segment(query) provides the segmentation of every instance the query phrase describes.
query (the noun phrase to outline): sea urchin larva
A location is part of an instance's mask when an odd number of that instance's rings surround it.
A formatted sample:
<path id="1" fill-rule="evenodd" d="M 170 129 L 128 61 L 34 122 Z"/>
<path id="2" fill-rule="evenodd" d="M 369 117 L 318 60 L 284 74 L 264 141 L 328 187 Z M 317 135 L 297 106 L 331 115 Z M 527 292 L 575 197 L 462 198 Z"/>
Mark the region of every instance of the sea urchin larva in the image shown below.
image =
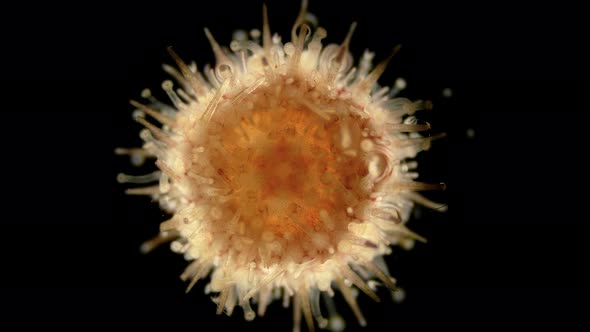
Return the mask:
<path id="1" fill-rule="evenodd" d="M 160 225 L 160 236 L 144 245 L 145 252 L 159 242 L 170 240 L 173 251 L 181 253 L 191 262 L 181 277 L 189 282 L 188 290 L 200 279 L 211 275 L 205 290 L 216 294 L 217 312 L 231 315 L 236 305 L 242 307 L 246 321 L 257 316 L 250 303 L 256 303 L 258 315 L 263 316 L 269 303 L 282 296 L 285 304 L 294 303 L 294 330 L 299 330 L 302 316 L 312 331 L 316 322 L 322 328 L 340 329 L 344 326 L 330 303 L 334 288 L 340 291 L 361 325 L 367 324 L 356 302 L 353 288 L 357 288 L 376 300 L 373 278 L 395 291 L 396 286 L 382 258 L 396 243 L 408 249 L 419 236 L 405 226 L 415 202 L 437 208 L 438 206 L 415 192 L 420 190 L 441 189 L 442 185 L 416 182 L 416 162 L 409 160 L 428 147 L 436 136 L 424 137 L 418 133 L 430 129 L 427 123 L 418 123 L 412 115 L 425 104 L 394 97 L 399 86 L 391 90 L 377 87 L 377 82 L 391 56 L 371 70 L 372 53 L 365 52 L 356 68 L 348 48 L 354 28 L 354 23 L 342 44 L 321 45 L 326 32 L 323 28 L 312 29 L 306 22 L 307 0 L 303 4 L 292 30 L 292 41 L 283 44 L 279 35 L 271 36 L 267 14 L 264 7 L 262 33 L 252 33 L 251 39 L 244 35 L 231 42 L 230 49 L 220 47 L 209 31 L 205 29 L 216 59 L 216 65 L 199 72 L 194 64 L 187 65 L 170 49 L 170 53 L 180 69 L 164 66 L 181 86 L 175 90 L 171 81 L 165 81 L 162 86 L 175 107 L 159 102 L 146 91 L 147 105 L 133 101 L 135 119 L 146 127 L 141 133 L 143 149 L 118 149 L 119 154 L 130 154 L 136 158 L 155 157 L 159 171 L 145 176 L 119 175 L 120 182 L 143 183 L 159 181 L 156 185 L 129 189 L 128 194 L 151 194 L 172 217 Z M 319 300 L 322 292 L 330 314 L 324 319 Z M 156 127 L 147 117 L 162 124 Z"/>

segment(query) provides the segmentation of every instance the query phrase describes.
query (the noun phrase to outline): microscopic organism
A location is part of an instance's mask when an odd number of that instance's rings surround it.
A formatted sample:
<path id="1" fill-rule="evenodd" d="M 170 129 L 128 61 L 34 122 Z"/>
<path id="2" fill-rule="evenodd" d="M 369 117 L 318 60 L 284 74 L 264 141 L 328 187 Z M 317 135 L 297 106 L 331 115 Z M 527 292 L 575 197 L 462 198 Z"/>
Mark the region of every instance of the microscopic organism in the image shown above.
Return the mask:
<path id="1" fill-rule="evenodd" d="M 364 326 L 366 322 L 356 300 L 358 290 L 379 301 L 374 288 L 381 283 L 396 293 L 398 288 L 383 259 L 397 245 L 408 249 L 423 238 L 409 229 L 406 224 L 416 203 L 440 210 L 445 209 L 416 192 L 443 189 L 445 185 L 417 182 L 415 155 L 441 135 L 429 135 L 430 124 L 416 120 L 415 112 L 431 106 L 428 102 L 413 101 L 395 96 L 406 84 L 399 78 L 391 90 L 376 83 L 399 48 L 376 66 L 372 65 L 373 53 L 366 51 L 356 65 L 349 48 L 355 25 L 351 26 L 345 39 L 339 44 L 321 44 L 328 32 L 307 20 L 307 1 L 303 1 L 288 42 L 283 43 L 279 35 L 271 33 L 266 6 L 263 10 L 262 31 L 254 30 L 249 33 L 237 33 L 228 48 L 220 46 L 209 30 L 204 29 L 217 63 L 199 70 L 194 63 L 187 64 L 170 48 L 170 55 L 177 65 L 163 67 L 174 78 L 161 84 L 172 104 L 159 101 L 146 89 L 143 94 L 145 102 L 132 101 L 135 119 L 145 127 L 139 135 L 145 141 L 141 148 L 117 149 L 118 154 L 128 154 L 137 160 L 154 157 L 158 171 L 144 176 L 119 175 L 119 182 L 155 184 L 127 189 L 128 194 L 152 195 L 172 217 L 161 223 L 159 236 L 143 245 L 147 252 L 156 244 L 170 240 L 172 250 L 183 255 L 190 263 L 181 276 L 191 289 L 198 280 L 207 279 L 206 292 L 213 294 L 218 313 L 231 314 L 238 305 L 247 321 L 264 315 L 267 305 L 278 299 L 294 308 L 294 330 L 299 330 L 303 319 L 311 331 L 316 326 L 341 331 L 344 323 L 330 302 L 338 291 L 351 308 L 359 323 Z M 327 301 L 322 310 L 320 298 Z"/>

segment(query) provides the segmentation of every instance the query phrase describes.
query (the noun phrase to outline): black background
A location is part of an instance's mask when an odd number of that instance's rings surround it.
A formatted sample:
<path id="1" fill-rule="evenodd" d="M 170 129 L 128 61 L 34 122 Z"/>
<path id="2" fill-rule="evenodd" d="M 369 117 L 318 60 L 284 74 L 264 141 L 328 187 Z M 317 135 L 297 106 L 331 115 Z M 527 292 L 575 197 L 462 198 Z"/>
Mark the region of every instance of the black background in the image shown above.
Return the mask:
<path id="1" fill-rule="evenodd" d="M 587 29 L 580 10 L 565 3 L 517 7 L 495 2 L 488 4 L 439 4 L 363 1 L 348 5 L 341 1 L 314 0 L 309 7 L 329 33 L 326 42 L 341 42 L 352 20 L 359 24 L 350 49 L 357 58 L 368 47 L 382 60 L 399 42 L 404 46 L 379 82 L 389 85 L 400 75 L 409 83 L 403 96 L 434 100 L 435 110 L 420 115 L 432 123 L 436 132 L 448 132 L 448 138 L 436 142 L 432 151 L 419 157 L 424 180 L 448 183 L 448 191 L 429 195 L 449 204 L 449 212 L 442 214 L 422 209 L 410 226 L 430 240 L 409 252 L 397 250 L 388 259 L 392 272 L 408 295 L 403 305 L 393 304 L 384 290 L 381 305 L 361 296 L 360 302 L 369 323 L 367 329 L 447 329 L 472 330 L 553 327 L 561 329 L 587 329 L 588 290 L 588 232 L 586 170 L 588 103 Z M 214 315 L 215 305 L 203 293 L 203 281 L 187 296 L 178 277 L 186 263 L 164 246 L 151 254 L 141 256 L 138 245 L 155 234 L 165 215 L 146 198 L 125 196 L 115 180 L 117 172 L 134 172 L 126 158 L 114 156 L 114 147 L 139 145 L 139 125 L 132 121 L 129 99 L 137 99 L 145 86 L 158 92 L 161 81 L 167 78 L 160 65 L 171 62 L 165 48 L 172 45 L 184 59 L 195 59 L 200 67 L 214 59 L 201 28 L 208 26 L 221 44 L 228 44 L 234 29 L 260 28 L 262 1 L 235 2 L 217 1 L 187 5 L 55 4 L 41 6 L 30 4 L 4 10 L 2 25 L 2 180 L 3 195 L 0 250 L 1 321 L 19 330 L 32 327 L 77 330 L 100 328 L 209 330 L 213 329 L 290 330 L 291 311 L 275 303 L 264 318 L 245 323 L 238 308 L 232 318 Z M 299 6 L 297 1 L 267 1 L 272 29 L 287 39 Z M 350 331 L 360 329 L 342 300 L 338 304 Z M 453 89 L 452 98 L 442 98 L 443 87 Z M 465 134 L 470 127 L 475 131 L 472 139 Z"/>

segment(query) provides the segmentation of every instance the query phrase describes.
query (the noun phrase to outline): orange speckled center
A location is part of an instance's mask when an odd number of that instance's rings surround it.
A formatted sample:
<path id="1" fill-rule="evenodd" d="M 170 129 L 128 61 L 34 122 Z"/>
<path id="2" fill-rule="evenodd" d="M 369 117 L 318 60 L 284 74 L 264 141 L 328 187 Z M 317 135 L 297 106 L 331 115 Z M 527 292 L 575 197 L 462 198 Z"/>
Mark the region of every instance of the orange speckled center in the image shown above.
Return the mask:
<path id="1" fill-rule="evenodd" d="M 255 109 L 240 119 L 238 126 L 224 127 L 220 133 L 221 152 L 211 158 L 218 172 L 233 190 L 228 203 L 233 213 L 239 212 L 245 235 L 253 239 L 263 238 L 263 233 L 268 238 L 281 237 L 289 241 L 309 242 L 313 234 L 323 233 L 334 242 L 347 228 L 350 218 L 346 213 L 347 207 L 354 207 L 362 198 L 359 189 L 359 180 L 367 174 L 367 167 L 362 159 L 344 154 L 339 144 L 341 132 L 341 121 L 355 123 L 347 114 L 345 119 L 323 119 L 304 106 L 291 106 L 274 109 Z M 353 131 L 360 132 L 358 125 Z"/>

